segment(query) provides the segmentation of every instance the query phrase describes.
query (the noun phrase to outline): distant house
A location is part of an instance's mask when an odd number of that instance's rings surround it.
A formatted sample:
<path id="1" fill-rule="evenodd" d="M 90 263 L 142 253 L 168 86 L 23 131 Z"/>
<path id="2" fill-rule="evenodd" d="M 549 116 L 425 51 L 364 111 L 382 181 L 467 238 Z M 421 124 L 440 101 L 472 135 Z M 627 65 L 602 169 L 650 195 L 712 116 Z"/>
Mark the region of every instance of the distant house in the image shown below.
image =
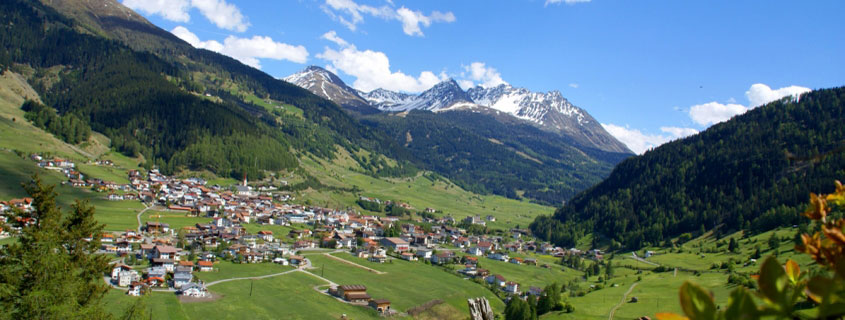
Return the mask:
<path id="1" fill-rule="evenodd" d="M 136 281 L 136 282 L 131 283 L 127 291 L 127 295 L 134 296 L 141 296 L 147 291 L 148 287 L 144 282 L 140 282 Z"/>
<path id="2" fill-rule="evenodd" d="M 173 287 L 178 289 L 187 284 L 193 280 L 192 272 L 191 274 L 190 269 L 184 269 L 182 270 L 178 270 L 174 273 L 173 278 Z"/>
<path id="3" fill-rule="evenodd" d="M 209 261 L 199 261 L 198 264 L 198 268 L 200 272 L 208 272 L 213 271 L 213 262 Z"/>
<path id="4" fill-rule="evenodd" d="M 378 311 L 381 314 L 390 312 L 390 306 L 391 302 L 389 300 L 383 299 L 372 299 L 374 300 L 370 300 L 369 305 L 371 307 Z"/>
<path id="5" fill-rule="evenodd" d="M 137 271 L 133 270 L 127 270 L 125 271 L 121 271 L 118 276 L 118 286 L 122 287 L 126 287 L 129 286 L 132 282 L 136 282 L 141 279 Z"/>
<path id="6" fill-rule="evenodd" d="M 506 285 L 506 281 L 504 277 L 500 275 L 496 274 L 497 275 L 490 275 L 485 279 L 487 283 L 496 285 L 500 287 L 504 287 Z"/>
<path id="7" fill-rule="evenodd" d="M 157 267 L 161 267 L 168 272 L 173 272 L 175 268 L 175 260 L 170 259 L 154 258 L 151 261 L 152 266 Z"/>
<path id="8" fill-rule="evenodd" d="M 408 252 L 404 252 L 401 254 L 401 258 L 404 260 L 411 261 L 416 261 L 418 260 L 416 256 L 412 253 Z"/>
<path id="9" fill-rule="evenodd" d="M 388 248 L 392 248 L 395 252 L 403 252 L 409 250 L 409 243 L 401 238 L 391 237 L 386 238 L 382 238 L 380 244 Z"/>
<path id="10" fill-rule="evenodd" d="M 519 289 L 519 284 L 515 282 L 509 281 L 507 281 L 504 290 L 509 293 L 517 294 L 520 292 Z"/>
<path id="11" fill-rule="evenodd" d="M 157 245 L 153 249 L 153 257 L 161 259 L 170 259 L 175 260 L 179 258 L 180 249 L 170 246 Z"/>
<path id="12" fill-rule="evenodd" d="M 358 303 L 365 303 L 369 302 L 371 298 L 366 292 L 366 286 L 360 285 L 341 285 L 336 288 L 336 296 L 340 297 L 349 302 Z"/>
<path id="13" fill-rule="evenodd" d="M 165 223 L 151 222 L 148 221 L 146 224 L 146 231 L 152 233 L 165 233 L 170 231 L 170 227 L 169 224 Z"/>
<path id="14" fill-rule="evenodd" d="M 431 257 L 431 263 L 436 264 L 446 264 L 451 263 L 454 257 L 454 253 L 450 251 L 445 251 L 443 252 L 437 253 L 437 254 Z"/>
<path id="15" fill-rule="evenodd" d="M 432 255 L 433 250 L 423 249 L 416 251 L 416 255 L 421 258 L 426 259 L 430 259 Z"/>
<path id="16" fill-rule="evenodd" d="M 529 289 L 528 293 L 535 296 L 541 296 L 543 293 L 543 289 L 539 287 L 531 286 Z"/>
<path id="17" fill-rule="evenodd" d="M 468 249 L 467 248 L 467 253 L 471 255 L 481 256 L 485 253 L 478 247 L 472 247 Z"/>
<path id="18" fill-rule="evenodd" d="M 209 294 L 207 290 L 204 285 L 202 285 L 195 283 L 187 283 L 181 287 L 179 293 L 184 296 L 193 297 L 207 297 Z"/>
<path id="19" fill-rule="evenodd" d="M 494 260 L 502 261 L 504 262 L 509 260 L 509 256 L 505 253 L 497 253 L 493 252 L 495 253 L 489 253 L 487 257 Z"/>
<path id="20" fill-rule="evenodd" d="M 523 259 L 518 257 L 514 257 L 509 260 L 509 262 L 514 264 L 521 265 L 523 263 Z"/>
<path id="21" fill-rule="evenodd" d="M 274 236 L 272 231 L 266 230 L 262 230 L 258 232 L 259 237 L 263 240 L 267 242 L 273 242 L 274 240 Z"/>

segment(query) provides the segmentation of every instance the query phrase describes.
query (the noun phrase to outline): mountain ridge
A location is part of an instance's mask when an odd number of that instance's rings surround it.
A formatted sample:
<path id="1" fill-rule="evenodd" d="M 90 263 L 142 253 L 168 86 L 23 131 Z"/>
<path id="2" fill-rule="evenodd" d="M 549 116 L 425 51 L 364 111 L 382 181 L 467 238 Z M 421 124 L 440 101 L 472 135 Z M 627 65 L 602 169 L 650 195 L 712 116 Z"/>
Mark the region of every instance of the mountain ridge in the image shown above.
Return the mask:
<path id="1" fill-rule="evenodd" d="M 380 88 L 366 93 L 349 87 L 335 74 L 320 67 L 310 66 L 303 70 L 284 79 L 291 82 L 342 105 L 348 104 L 349 96 L 354 96 L 358 104 L 362 98 L 372 107 L 384 112 L 406 112 L 412 110 L 423 110 L 435 112 L 455 111 L 459 109 L 478 110 L 482 107 L 505 113 L 529 123 L 546 131 L 558 133 L 565 138 L 573 140 L 587 147 L 594 147 L 605 151 L 633 154 L 627 147 L 612 136 L 586 111 L 573 105 L 558 91 L 539 93 L 505 84 L 488 88 L 477 86 L 464 91 L 452 77 L 441 82 L 418 94 L 401 93 Z M 327 94 L 325 88 L 317 88 L 317 83 L 327 83 L 320 78 L 330 78 L 334 86 L 343 92 Z"/>

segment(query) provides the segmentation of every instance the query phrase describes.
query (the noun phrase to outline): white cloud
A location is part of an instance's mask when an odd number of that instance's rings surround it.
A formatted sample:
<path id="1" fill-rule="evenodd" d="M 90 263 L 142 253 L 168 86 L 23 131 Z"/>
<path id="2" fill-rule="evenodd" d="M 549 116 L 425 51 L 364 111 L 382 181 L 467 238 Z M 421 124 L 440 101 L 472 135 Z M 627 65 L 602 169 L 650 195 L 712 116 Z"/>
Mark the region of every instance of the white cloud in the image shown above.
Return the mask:
<path id="1" fill-rule="evenodd" d="M 332 30 L 322 35 L 321 38 L 322 39 L 328 40 L 336 44 L 341 47 L 345 47 L 349 46 L 349 43 L 343 39 L 338 36 L 334 30 Z"/>
<path id="2" fill-rule="evenodd" d="M 408 35 L 424 36 L 423 35 L 420 25 L 421 24 L 425 27 L 429 27 L 434 22 L 445 22 L 450 23 L 455 21 L 455 17 L 452 12 L 442 13 L 438 11 L 435 11 L 429 16 L 424 15 L 421 11 L 413 11 L 404 7 L 402 7 L 396 11 L 398 18 L 403 24 L 403 32 Z"/>
<path id="3" fill-rule="evenodd" d="M 263 59 L 286 60 L 297 63 L 306 63 L 309 54 L 305 47 L 300 45 L 296 46 L 274 41 L 272 38 L 264 36 L 254 36 L 251 38 L 241 38 L 233 36 L 229 36 L 224 40 L 222 44 L 214 40 L 202 41 L 194 34 L 182 26 L 178 26 L 170 32 L 195 47 L 207 49 L 213 51 L 235 58 L 243 63 L 260 69 L 261 67 L 259 59 Z"/>
<path id="4" fill-rule="evenodd" d="M 473 83 L 468 87 L 473 87 L 476 82 L 483 87 L 487 88 L 494 87 L 503 84 L 507 84 L 507 82 L 503 80 L 500 73 L 494 67 L 487 67 L 485 63 L 481 62 L 473 62 L 468 66 L 463 66 L 464 72 L 461 73 L 461 77 L 464 77 L 464 83 Z"/>
<path id="5" fill-rule="evenodd" d="M 191 19 L 188 11 L 190 8 L 190 4 L 188 0 L 123 0 L 122 4 L 131 9 L 137 11 L 150 15 L 158 15 L 165 19 L 176 22 L 187 22 Z"/>
<path id="6" fill-rule="evenodd" d="M 334 72 L 339 71 L 356 78 L 352 85 L 356 90 L 369 91 L 379 88 L 396 91 L 409 92 L 421 92 L 446 79 L 445 74 L 437 75 L 430 71 L 423 71 L 416 77 L 404 73 L 400 71 L 391 71 L 389 59 L 385 53 L 371 50 L 359 50 L 353 45 L 338 37 L 335 32 L 329 31 L 321 37 L 341 46 L 339 50 L 332 49 L 327 47 L 324 51 L 316 56 L 331 63 L 326 67 Z"/>
<path id="7" fill-rule="evenodd" d="M 773 90 L 765 84 L 758 83 L 752 85 L 748 91 L 746 91 L 746 97 L 748 98 L 750 107 L 754 107 L 766 104 L 767 103 L 778 100 L 784 97 L 791 96 L 797 97 L 801 94 L 811 91 L 809 88 L 797 86 L 791 86 Z"/>
<path id="8" fill-rule="evenodd" d="M 665 134 L 648 134 L 636 129 L 632 129 L 626 126 L 624 127 L 612 124 L 602 124 L 605 130 L 637 154 L 641 154 L 664 143 L 698 133 L 696 129 L 689 128 L 669 127 L 661 127 L 661 131 Z"/>
<path id="9" fill-rule="evenodd" d="M 240 32 L 244 32 L 250 24 L 246 20 L 246 19 L 240 11 L 235 5 L 227 3 L 225 0 L 192 0 L 191 5 L 196 8 L 210 21 L 218 27 L 223 29 Z"/>
<path id="10" fill-rule="evenodd" d="M 227 3 L 225 0 L 123 0 L 123 4 L 129 8 L 150 15 L 158 15 L 167 20 L 185 23 L 190 21 L 190 16 L 189 12 L 191 8 L 195 8 L 199 10 L 201 14 L 218 27 L 223 29 L 240 32 L 245 32 L 249 25 L 245 17 L 235 5 Z"/>
<path id="11" fill-rule="evenodd" d="M 705 126 L 725 121 L 736 115 L 745 113 L 748 109 L 744 106 L 737 104 L 724 104 L 716 102 L 711 102 L 697 105 L 691 107 L 689 113 L 690 118 L 696 123 L 700 125 Z"/>
<path id="12" fill-rule="evenodd" d="M 788 96 L 798 97 L 801 93 L 809 92 L 811 89 L 794 85 L 774 90 L 764 84 L 758 83 L 752 85 L 745 94 L 749 102 L 748 107 L 735 103 L 735 99 L 731 98 L 726 105 L 718 102 L 712 102 L 696 105 L 691 107 L 689 113 L 691 119 L 696 123 L 700 125 L 705 126 L 725 121 L 737 115 L 742 114 L 751 109 Z"/>
<path id="13" fill-rule="evenodd" d="M 591 2 L 591 0 L 546 0 L 545 5 L 546 6 L 550 5 L 551 4 L 559 4 L 562 2 L 568 5 L 573 5 L 579 3 L 584 3 Z"/>
<path id="14" fill-rule="evenodd" d="M 325 0 L 325 5 L 321 7 L 329 15 L 340 22 L 351 30 L 355 31 L 358 24 L 364 22 L 364 14 L 368 15 L 386 20 L 396 20 L 401 22 L 405 34 L 412 36 L 424 36 L 421 27 L 429 27 L 432 23 L 441 22 L 450 23 L 457 20 L 452 12 L 444 12 L 434 11 L 428 16 L 419 11 L 414 11 L 403 6 L 396 10 L 388 6 L 375 7 L 371 6 L 358 4 L 352 0 Z"/>
<path id="15" fill-rule="evenodd" d="M 577 83 L 571 83 L 570 82 L 569 87 L 576 89 L 579 88 L 579 84 Z"/>

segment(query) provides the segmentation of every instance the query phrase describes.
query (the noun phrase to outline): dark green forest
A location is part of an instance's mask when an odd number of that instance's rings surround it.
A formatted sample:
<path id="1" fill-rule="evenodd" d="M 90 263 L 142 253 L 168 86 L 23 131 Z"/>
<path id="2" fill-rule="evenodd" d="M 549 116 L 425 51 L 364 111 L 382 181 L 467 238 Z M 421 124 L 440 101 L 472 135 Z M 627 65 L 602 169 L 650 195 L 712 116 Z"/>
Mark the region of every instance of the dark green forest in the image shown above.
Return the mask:
<path id="1" fill-rule="evenodd" d="M 845 87 L 813 91 L 801 96 L 799 103 L 788 98 L 757 108 L 726 122 L 715 125 L 700 134 L 666 144 L 644 154 L 621 162 L 606 180 L 576 196 L 551 217 L 540 217 L 530 226 L 536 235 L 560 245 L 571 246 L 580 237 L 591 232 L 616 244 L 630 248 L 663 244 L 672 237 L 687 232 L 695 234 L 718 227 L 723 231 L 744 229 L 759 232 L 782 226 L 791 226 L 802 221 L 798 212 L 803 210 L 810 192 L 831 192 L 830 182 L 845 177 Z"/>
<path id="2" fill-rule="evenodd" d="M 560 204 L 577 193 L 599 182 L 614 165 L 629 155 L 606 152 L 572 144 L 553 133 L 549 133 L 527 124 L 506 124 L 492 117 L 468 111 L 451 111 L 447 113 L 437 114 L 427 111 L 413 111 L 402 117 L 382 114 L 364 117 L 362 123 L 386 131 L 398 141 L 403 142 L 420 167 L 440 173 L 465 189 L 482 194 L 492 193 L 512 198 L 523 197 L 547 204 Z"/>
<path id="3" fill-rule="evenodd" d="M 73 144 L 77 144 L 88 140 L 91 134 L 91 129 L 87 122 L 80 117 L 73 113 L 66 113 L 60 117 L 57 113 L 56 110 L 34 101 L 25 101 L 21 108 L 25 112 L 25 118 L 30 121 L 37 127 L 46 130 L 66 142 Z"/>
<path id="4" fill-rule="evenodd" d="M 77 143 L 85 140 L 92 130 L 103 133 L 111 139 L 113 147 L 129 156 L 144 155 L 148 167 L 155 165 L 168 174 L 185 168 L 199 170 L 206 169 L 224 176 L 240 177 L 247 172 L 251 178 L 260 178 L 265 170 L 282 170 L 298 166 L 294 151 L 309 152 L 319 157 L 333 158 L 338 145 L 354 151 L 360 148 L 379 151 L 401 160 L 408 156 L 391 139 L 360 125 L 333 103 L 315 96 L 305 90 L 278 80 L 227 57 L 209 51 L 194 49 L 180 41 L 166 52 L 177 56 L 157 55 L 152 52 L 135 51 L 120 42 L 78 32 L 73 22 L 38 2 L 13 0 L 0 3 L 0 47 L 0 65 L 5 70 L 20 64 L 36 69 L 36 78 L 58 68 L 58 81 L 32 81 L 47 105 L 55 109 L 55 113 L 40 109 L 31 115 L 31 121 L 68 142 Z M 192 80 L 193 71 L 207 72 L 233 81 L 256 95 L 294 105 L 303 110 L 303 117 L 269 112 L 209 83 L 198 83 Z M 203 90 L 223 99 L 222 103 L 213 102 L 191 94 L 190 90 Z M 400 167 L 379 173 L 405 174 L 416 172 L 413 167 L 400 161 Z"/>

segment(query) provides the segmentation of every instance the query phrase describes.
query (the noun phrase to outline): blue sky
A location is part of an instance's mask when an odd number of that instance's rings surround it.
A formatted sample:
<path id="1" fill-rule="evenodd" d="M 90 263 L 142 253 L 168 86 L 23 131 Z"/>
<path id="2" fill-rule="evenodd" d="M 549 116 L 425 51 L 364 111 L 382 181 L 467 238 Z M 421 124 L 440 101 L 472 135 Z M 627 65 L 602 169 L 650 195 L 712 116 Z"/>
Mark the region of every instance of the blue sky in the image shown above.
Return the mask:
<path id="1" fill-rule="evenodd" d="M 845 85 L 844 1 L 609 1 L 599 0 L 451 1 L 320 0 L 276 1 L 194 0 L 121 0 L 154 23 L 196 46 L 227 54 L 280 78 L 313 64 L 329 68 L 354 87 L 367 91 L 379 87 L 417 93 L 450 76 L 465 86 L 506 83 L 536 91 L 560 90 L 570 101 L 588 111 L 612 133 L 638 153 L 676 137 L 693 133 L 772 99 L 813 89 Z"/>

